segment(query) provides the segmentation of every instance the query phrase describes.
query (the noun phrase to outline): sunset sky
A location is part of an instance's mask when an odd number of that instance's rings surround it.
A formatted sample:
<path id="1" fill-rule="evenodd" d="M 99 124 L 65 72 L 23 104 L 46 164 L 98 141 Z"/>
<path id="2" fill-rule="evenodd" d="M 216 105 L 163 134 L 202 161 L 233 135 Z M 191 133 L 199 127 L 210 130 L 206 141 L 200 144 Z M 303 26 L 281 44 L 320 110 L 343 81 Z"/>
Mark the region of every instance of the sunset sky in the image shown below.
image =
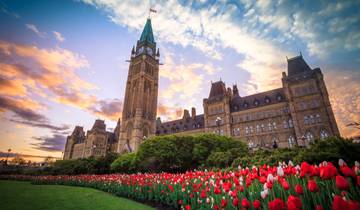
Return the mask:
<path id="1" fill-rule="evenodd" d="M 41 0 L 32 1 L 0 0 L 0 157 L 11 147 L 13 153 L 18 153 L 37 156 L 61 157 L 66 137 L 76 125 L 84 126 L 85 130 L 90 129 L 95 119 L 105 119 L 108 131 L 114 128 L 117 120 L 120 117 L 128 68 L 128 60 L 133 46 L 139 38 L 147 18 L 150 7 L 156 9 L 158 13 L 152 15 L 152 24 L 155 37 L 161 56 L 159 91 L 158 114 L 163 121 L 179 118 L 183 109 L 197 108 L 197 113 L 203 113 L 202 100 L 208 96 L 211 82 L 221 79 L 229 86 L 237 84 L 241 96 L 281 87 L 281 73 L 287 69 L 286 57 L 296 56 L 300 52 L 312 68 L 320 67 L 323 72 L 337 122 L 342 135 L 347 137 L 360 135 L 360 131 L 346 126 L 349 122 L 360 121 L 360 14 L 360 1 L 304 1 L 300 3 L 285 0 L 271 1 L 262 0 L 258 1 L 245 0 L 235 1 L 175 1 L 75 0 L 59 0 L 55 1 Z"/>

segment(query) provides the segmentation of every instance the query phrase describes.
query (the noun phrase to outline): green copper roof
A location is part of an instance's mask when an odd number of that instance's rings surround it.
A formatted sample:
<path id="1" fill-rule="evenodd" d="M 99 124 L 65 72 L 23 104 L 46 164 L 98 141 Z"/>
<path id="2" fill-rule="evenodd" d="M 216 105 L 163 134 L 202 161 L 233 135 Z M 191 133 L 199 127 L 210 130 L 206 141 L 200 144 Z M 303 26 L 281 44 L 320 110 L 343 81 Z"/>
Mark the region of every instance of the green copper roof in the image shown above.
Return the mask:
<path id="1" fill-rule="evenodd" d="M 146 41 L 150 43 L 155 44 L 155 42 L 152 30 L 151 21 L 150 19 L 147 19 L 146 23 L 140 38 L 140 42 L 142 42 Z"/>

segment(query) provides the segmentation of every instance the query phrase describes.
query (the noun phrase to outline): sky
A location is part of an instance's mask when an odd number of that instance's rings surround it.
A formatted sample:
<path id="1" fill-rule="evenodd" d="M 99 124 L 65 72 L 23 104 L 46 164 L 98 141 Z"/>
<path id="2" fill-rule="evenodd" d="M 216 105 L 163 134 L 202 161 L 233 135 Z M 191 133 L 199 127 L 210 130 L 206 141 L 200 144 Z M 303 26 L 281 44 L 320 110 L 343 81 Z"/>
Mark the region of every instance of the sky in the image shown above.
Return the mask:
<path id="1" fill-rule="evenodd" d="M 46 156 L 61 157 L 67 135 L 71 133 L 75 125 L 81 125 L 86 130 L 90 129 L 96 118 L 105 120 L 108 131 L 114 129 L 117 120 L 121 115 L 122 104 L 128 68 L 128 60 L 133 46 L 139 38 L 149 13 L 149 7 L 154 9 L 158 12 L 150 15 L 155 39 L 160 50 L 160 72 L 158 114 L 163 121 L 172 120 L 182 116 L 182 110 L 195 107 L 198 114 L 203 113 L 202 100 L 208 96 L 211 82 L 221 80 L 228 86 L 237 85 L 241 96 L 252 94 L 281 87 L 281 73 L 287 70 L 287 59 L 302 54 L 307 63 L 313 68 L 320 67 L 324 75 L 333 110 L 342 136 L 348 137 L 360 134 L 359 130 L 345 125 L 360 120 L 360 14 L 360 1 L 288 1 L 284 0 L 196 1 L 179 1 L 173 0 L 153 1 L 99 0 L 56 0 L 52 1 L 40 0 L 34 1 L 0 0 L 0 156 L 5 154 L 9 148 L 13 154 L 21 154 L 41 158 Z"/>

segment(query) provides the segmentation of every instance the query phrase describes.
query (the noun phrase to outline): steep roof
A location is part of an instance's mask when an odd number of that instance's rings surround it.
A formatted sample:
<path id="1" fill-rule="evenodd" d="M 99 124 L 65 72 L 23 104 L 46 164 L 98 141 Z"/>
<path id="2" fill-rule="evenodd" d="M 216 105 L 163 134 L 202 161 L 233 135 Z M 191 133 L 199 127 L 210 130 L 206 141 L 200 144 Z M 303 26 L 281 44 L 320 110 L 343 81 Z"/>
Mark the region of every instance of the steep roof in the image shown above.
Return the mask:
<path id="1" fill-rule="evenodd" d="M 238 96 L 233 98 L 231 102 L 231 110 L 232 112 L 249 109 L 267 105 L 269 105 L 286 101 L 285 94 L 283 88 L 277 88 L 279 89 L 275 89 L 268 91 L 264 92 L 243 97 Z"/>
<path id="2" fill-rule="evenodd" d="M 139 41 L 142 42 L 146 42 L 144 41 L 151 43 L 151 44 L 155 44 L 155 40 L 154 39 L 152 27 L 151 23 L 151 19 L 148 18 L 145 25 L 143 30 Z"/>
<path id="3" fill-rule="evenodd" d="M 213 83 L 212 82 L 209 96 L 209 98 L 221 96 L 225 96 L 226 92 L 226 88 L 225 83 L 221 81 L 218 81 Z"/>
<path id="4" fill-rule="evenodd" d="M 193 117 L 188 117 L 171 121 L 161 123 L 157 124 L 156 129 L 156 134 L 159 135 L 164 134 L 168 134 L 180 132 L 190 130 L 200 129 L 204 127 L 204 116 L 202 113 L 201 115 L 197 115 Z"/>
<path id="5" fill-rule="evenodd" d="M 288 75 L 291 76 L 308 71 L 311 71 L 311 69 L 307 63 L 305 61 L 302 56 L 303 55 L 299 55 L 299 56 L 294 57 L 287 60 L 288 64 Z"/>

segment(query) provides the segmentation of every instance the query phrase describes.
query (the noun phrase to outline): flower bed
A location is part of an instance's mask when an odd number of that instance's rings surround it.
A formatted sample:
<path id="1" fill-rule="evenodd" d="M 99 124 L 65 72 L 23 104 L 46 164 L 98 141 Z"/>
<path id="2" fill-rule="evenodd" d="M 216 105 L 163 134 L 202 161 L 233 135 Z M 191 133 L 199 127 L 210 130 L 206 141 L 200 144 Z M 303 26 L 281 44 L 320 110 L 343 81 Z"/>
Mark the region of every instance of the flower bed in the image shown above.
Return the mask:
<path id="1" fill-rule="evenodd" d="M 121 196 L 141 200 L 165 204 L 180 209 L 268 209 L 272 210 L 319 209 L 360 209 L 360 167 L 357 162 L 353 168 L 348 167 L 341 159 L 339 169 L 330 163 L 324 162 L 319 165 L 311 165 L 305 162 L 300 165 L 280 163 L 278 167 L 273 167 L 264 165 L 260 167 L 242 168 L 232 172 L 195 171 L 179 174 L 160 173 L 146 174 L 133 174 L 129 175 L 121 174 L 98 175 L 59 176 L 17 177 L 23 179 L 31 179 L 34 184 L 55 184 L 91 187 Z M 17 179 L 16 175 L 8 178 Z"/>

